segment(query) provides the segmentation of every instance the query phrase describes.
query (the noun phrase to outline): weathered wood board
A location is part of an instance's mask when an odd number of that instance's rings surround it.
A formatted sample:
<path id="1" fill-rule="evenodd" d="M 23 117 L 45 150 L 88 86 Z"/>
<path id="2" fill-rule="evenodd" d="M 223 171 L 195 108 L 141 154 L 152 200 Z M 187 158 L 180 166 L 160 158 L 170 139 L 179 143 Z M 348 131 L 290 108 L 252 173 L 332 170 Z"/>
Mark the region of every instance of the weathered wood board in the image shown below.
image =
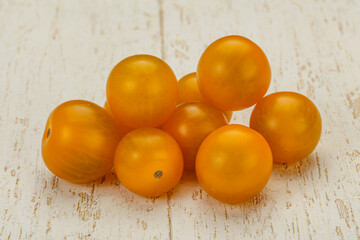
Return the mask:
<path id="1" fill-rule="evenodd" d="M 196 1 L 192 0 L 176 1 L 110 1 L 50 1 L 0 0 L 0 235 L 0 239 L 249 239 L 360 239 L 360 1 L 235 1 Z M 315 152 L 301 162 L 285 165 L 275 165 L 271 179 L 260 195 L 242 204 L 230 205 L 215 201 L 201 189 L 193 173 L 186 173 L 178 186 L 168 194 L 155 199 L 148 199 L 132 194 L 121 185 L 114 175 L 106 176 L 103 180 L 83 185 L 72 184 L 55 177 L 47 170 L 41 158 L 40 145 L 44 126 L 50 111 L 62 102 L 73 99 L 86 99 L 102 105 L 105 99 L 106 79 L 113 66 L 120 60 L 132 54 L 145 53 L 162 57 L 174 70 L 178 78 L 196 69 L 198 59 L 205 47 L 218 38 L 229 34 L 239 34 L 250 38 L 263 48 L 270 60 L 273 75 L 269 93 L 284 90 L 297 91 L 311 98 L 319 108 L 323 119 L 322 138 Z M 236 113 L 232 122 L 247 125 L 251 109 Z"/>

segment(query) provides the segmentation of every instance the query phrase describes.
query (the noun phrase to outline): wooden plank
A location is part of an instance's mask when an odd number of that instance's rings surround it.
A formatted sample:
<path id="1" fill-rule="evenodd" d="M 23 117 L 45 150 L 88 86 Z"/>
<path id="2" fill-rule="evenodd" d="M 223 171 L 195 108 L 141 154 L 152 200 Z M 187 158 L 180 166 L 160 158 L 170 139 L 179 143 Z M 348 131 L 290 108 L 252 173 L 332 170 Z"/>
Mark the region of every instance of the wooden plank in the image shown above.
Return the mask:
<path id="1" fill-rule="evenodd" d="M 197 62 L 206 46 L 218 38 L 232 34 L 243 35 L 253 40 L 266 52 L 272 67 L 272 82 L 269 92 L 289 90 L 299 92 L 311 98 L 319 108 L 323 118 L 323 135 L 318 147 L 313 154 L 299 163 L 284 165 L 276 165 L 269 183 L 261 194 L 247 202 L 236 205 L 229 205 L 220 203 L 208 196 L 196 182 L 194 174 L 186 175 L 184 181 L 174 190 L 170 200 L 172 215 L 172 225 L 173 239 L 182 239 L 186 236 L 191 239 L 359 239 L 360 204 L 359 169 L 360 158 L 359 149 L 360 136 L 359 91 L 360 81 L 358 76 L 360 66 L 357 57 L 360 52 L 356 39 L 360 39 L 358 23 L 360 6 L 358 2 L 315 1 L 285 1 L 277 2 L 263 1 L 259 2 L 239 1 L 214 2 L 189 0 L 164 3 L 164 32 L 165 58 L 176 70 L 177 74 L 181 76 L 196 70 Z M 248 125 L 251 109 L 235 113 L 234 122 Z"/>
<path id="2" fill-rule="evenodd" d="M 56 2 L 40 1 L 15 1 L 5 0 L 0 2 L 0 80 L 0 178 L 0 239 L 228 239 L 360 239 L 360 84 L 359 75 L 360 3 L 356 1 L 256 1 L 165 1 L 161 0 L 129 1 L 100 0 L 90 2 L 65 0 Z M 106 79 L 113 66 L 124 57 L 139 53 L 148 53 L 164 58 L 174 70 L 178 78 L 196 69 L 197 62 L 203 50 L 215 39 L 230 34 L 239 34 L 250 38 L 263 48 L 271 62 L 273 77 L 269 92 L 288 90 L 303 93 L 315 102 L 323 116 L 323 134 L 319 145 L 313 154 L 299 163 L 275 166 L 269 183 L 260 195 L 242 204 L 228 205 L 214 200 L 201 189 L 193 173 L 186 173 L 178 186 L 168 194 L 155 199 L 142 198 L 126 190 L 113 174 L 95 183 L 80 185 L 68 183 L 53 176 L 44 166 L 40 151 L 40 142 L 48 113 L 61 102 L 72 99 L 86 99 L 102 105 L 105 98 Z M 233 122 L 247 125 L 251 109 L 236 113 Z"/>
<path id="3" fill-rule="evenodd" d="M 0 27 L 0 79 L 0 98 L 2 103 L 0 107 L 1 169 L 0 220 L 0 239 L 117 239 L 163 239 L 169 236 L 168 214 L 166 196 L 155 199 L 147 199 L 134 195 L 120 185 L 115 176 L 108 176 L 102 181 L 86 185 L 78 185 L 69 183 L 54 177 L 46 168 L 41 158 L 40 144 L 47 117 L 52 109 L 62 102 L 73 99 L 86 99 L 102 105 L 105 100 L 105 88 L 107 76 L 114 65 L 123 58 L 133 54 L 146 53 L 161 56 L 159 25 L 158 2 L 154 1 L 131 2 L 117 1 L 74 2 L 70 1 L 51 2 L 2 1 L 0 9 L 1 22 Z"/>

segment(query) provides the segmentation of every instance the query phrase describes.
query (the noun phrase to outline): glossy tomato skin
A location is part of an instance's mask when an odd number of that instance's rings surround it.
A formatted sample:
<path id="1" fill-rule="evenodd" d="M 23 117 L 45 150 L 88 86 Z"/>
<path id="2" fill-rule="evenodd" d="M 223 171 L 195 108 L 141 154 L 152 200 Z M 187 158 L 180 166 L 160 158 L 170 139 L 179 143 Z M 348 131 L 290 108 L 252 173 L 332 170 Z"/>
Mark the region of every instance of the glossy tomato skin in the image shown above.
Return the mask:
<path id="1" fill-rule="evenodd" d="M 104 104 L 104 109 L 112 116 L 117 124 L 119 135 L 120 133 L 121 138 L 125 136 L 128 133 L 133 130 L 135 129 L 133 129 L 128 127 L 122 123 L 117 119 L 116 119 L 112 113 L 108 103 L 106 100 Z"/>
<path id="2" fill-rule="evenodd" d="M 239 36 L 234 35 L 221 38 L 212 43 L 203 53 L 198 64 L 197 73 L 197 78 L 200 91 L 205 99 L 212 105 L 217 108 L 222 110 L 233 111 L 247 108 L 258 102 L 266 93 L 270 84 L 271 74 L 270 66 L 267 58 L 262 50 L 254 43 L 249 39 Z"/>
<path id="3" fill-rule="evenodd" d="M 115 150 L 120 138 L 116 124 L 112 117 L 101 107 L 91 102 L 79 100 L 74 100 L 63 103 L 53 110 L 48 119 L 43 136 L 42 143 L 42 154 L 44 162 L 50 171 L 57 176 L 68 181 L 77 183 L 88 182 L 99 178 L 110 172 L 113 166 L 113 159 Z"/>
<path id="4" fill-rule="evenodd" d="M 188 102 L 202 102 L 207 103 L 207 102 L 202 96 L 199 89 L 195 72 L 188 74 L 183 77 L 178 81 L 179 89 L 179 93 L 178 104 L 180 104 Z M 233 114 L 232 111 L 223 111 L 225 116 L 230 123 Z"/>
<path id="5" fill-rule="evenodd" d="M 176 107 L 178 96 L 178 89 L 177 80 L 171 68 L 163 61 L 156 57 L 148 55 L 135 55 L 127 58 L 118 63 L 113 69 L 108 77 L 106 94 L 108 102 L 114 117 L 127 126 L 131 128 L 148 127 L 155 127 L 159 126 L 172 114 Z"/>
<path id="6" fill-rule="evenodd" d="M 179 89 L 179 93 L 178 104 L 180 104 L 188 102 L 206 102 L 206 101 L 202 96 L 198 87 L 197 81 L 196 74 L 195 72 L 188 74 L 184 76 L 178 81 Z"/>
<path id="7" fill-rule="evenodd" d="M 171 117 L 163 124 L 163 129 L 173 137 L 177 142 L 182 150 L 184 161 L 184 168 L 188 170 L 195 170 L 195 160 L 198 149 L 205 138 L 214 130 L 227 124 L 227 120 L 222 112 L 213 108 L 207 104 L 199 102 L 190 102 L 179 105 Z"/>
<path id="8" fill-rule="evenodd" d="M 268 142 L 273 152 L 274 162 L 281 163 L 294 162 L 302 159 L 309 155 L 315 148 L 320 138 L 322 125 L 320 113 L 317 108 L 310 99 L 300 94 L 293 92 L 278 92 L 269 95 L 262 99 L 255 107 L 251 115 L 250 122 L 250 127 L 262 134 Z"/>
<path id="9" fill-rule="evenodd" d="M 121 183 L 128 189 L 133 192 L 146 197 L 154 197 L 159 196 L 171 190 L 180 181 L 183 171 L 183 160 L 181 151 L 175 140 L 168 134 L 162 130 L 155 128 L 139 128 L 129 133 L 120 141 L 115 154 L 115 171 Z"/>
<path id="10" fill-rule="evenodd" d="M 272 170 L 272 156 L 270 148 L 265 139 L 257 132 L 247 127 L 237 124 L 232 124 L 220 128 L 211 133 L 204 141 L 200 147 L 198 153 L 196 160 L 196 173 L 199 183 L 206 192 L 214 198 L 224 202 L 235 203 L 246 201 L 260 192 L 269 180 Z"/>

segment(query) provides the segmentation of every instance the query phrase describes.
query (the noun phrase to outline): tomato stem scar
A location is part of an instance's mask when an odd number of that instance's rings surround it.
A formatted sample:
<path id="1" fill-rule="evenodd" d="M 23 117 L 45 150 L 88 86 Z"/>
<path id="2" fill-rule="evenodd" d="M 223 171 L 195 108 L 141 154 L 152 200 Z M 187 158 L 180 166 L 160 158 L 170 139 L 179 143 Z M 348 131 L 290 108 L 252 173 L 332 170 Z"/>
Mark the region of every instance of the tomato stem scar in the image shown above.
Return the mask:
<path id="1" fill-rule="evenodd" d="M 162 175 L 163 174 L 161 170 L 157 170 L 159 171 L 156 171 L 154 175 L 156 179 L 157 178 L 160 178 Z"/>

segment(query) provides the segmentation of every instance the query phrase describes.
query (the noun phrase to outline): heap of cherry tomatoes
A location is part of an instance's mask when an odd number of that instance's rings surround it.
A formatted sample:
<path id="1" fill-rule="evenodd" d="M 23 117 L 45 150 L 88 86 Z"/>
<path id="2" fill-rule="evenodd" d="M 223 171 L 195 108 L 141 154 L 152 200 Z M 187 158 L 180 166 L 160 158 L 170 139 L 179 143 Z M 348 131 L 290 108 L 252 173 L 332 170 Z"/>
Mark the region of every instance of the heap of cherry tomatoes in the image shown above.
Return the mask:
<path id="1" fill-rule="evenodd" d="M 148 55 L 134 55 L 123 60 L 115 66 L 108 77 L 106 91 L 107 100 L 103 108 L 91 102 L 79 100 L 65 102 L 53 110 L 48 119 L 42 141 L 42 155 L 47 168 L 57 176 L 68 181 L 80 183 L 95 180 L 110 172 L 113 168 L 121 183 L 132 192 L 148 197 L 158 196 L 171 190 L 180 180 L 184 169 L 195 172 L 200 184 L 208 194 L 221 201 L 235 203 L 249 199 L 260 192 L 269 180 L 272 170 L 273 162 L 284 163 L 300 160 L 308 155 L 315 149 L 321 134 L 321 118 L 318 110 L 311 100 L 300 94 L 292 92 L 277 92 L 264 97 L 269 87 L 271 76 L 270 65 L 264 52 L 254 43 L 248 39 L 240 36 L 226 36 L 212 43 L 203 53 L 199 61 L 196 73 L 190 73 L 177 81 L 174 72 L 162 59 Z M 256 104 L 251 116 L 250 128 L 239 124 L 229 124 L 233 112 L 247 108 Z"/>

